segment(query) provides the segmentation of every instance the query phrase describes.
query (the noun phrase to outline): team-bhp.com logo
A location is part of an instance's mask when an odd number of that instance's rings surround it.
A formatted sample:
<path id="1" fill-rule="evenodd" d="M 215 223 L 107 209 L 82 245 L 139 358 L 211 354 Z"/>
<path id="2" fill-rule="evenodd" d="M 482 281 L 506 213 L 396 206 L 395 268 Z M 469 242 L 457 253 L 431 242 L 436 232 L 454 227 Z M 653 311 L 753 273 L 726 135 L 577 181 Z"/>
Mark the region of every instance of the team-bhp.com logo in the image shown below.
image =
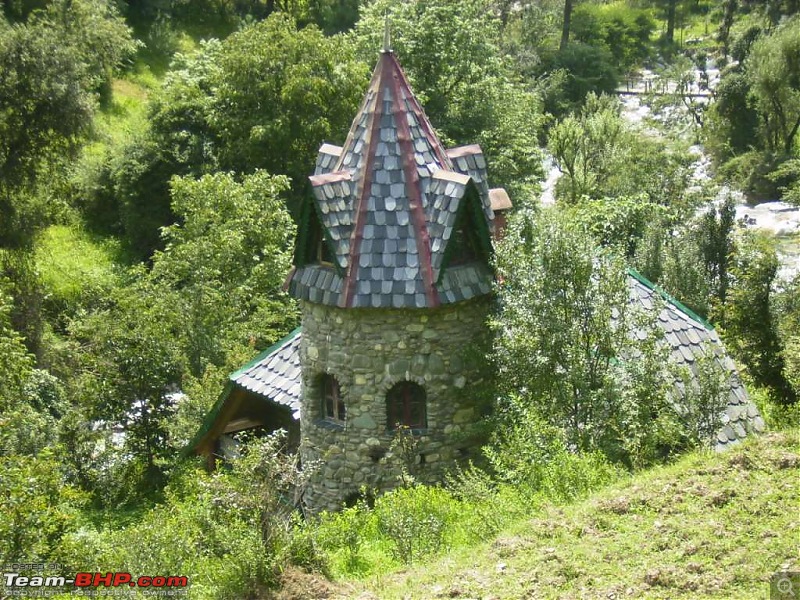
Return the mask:
<path id="1" fill-rule="evenodd" d="M 134 579 L 130 573 L 124 572 L 110 572 L 104 573 L 78 572 L 71 579 L 63 576 L 24 576 L 17 573 L 4 573 L 3 578 L 6 589 L 33 588 L 55 588 L 69 586 L 74 586 L 78 588 L 116 587 L 161 588 L 186 588 L 189 580 L 184 576 L 141 576 Z"/>

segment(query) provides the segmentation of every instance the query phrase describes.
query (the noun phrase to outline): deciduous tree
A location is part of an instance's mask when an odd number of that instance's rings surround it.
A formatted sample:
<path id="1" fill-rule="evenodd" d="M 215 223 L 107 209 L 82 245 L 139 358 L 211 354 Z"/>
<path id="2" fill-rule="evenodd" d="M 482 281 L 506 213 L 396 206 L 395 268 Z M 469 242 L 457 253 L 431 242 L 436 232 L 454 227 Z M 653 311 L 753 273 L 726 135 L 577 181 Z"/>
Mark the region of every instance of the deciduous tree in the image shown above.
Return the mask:
<path id="1" fill-rule="evenodd" d="M 765 142 L 768 150 L 791 156 L 800 127 L 800 17 L 795 17 L 782 25 L 771 35 L 762 37 L 753 44 L 751 52 L 745 64 L 751 83 L 753 96 L 761 117 L 761 123 Z"/>
<path id="2" fill-rule="evenodd" d="M 597 450 L 606 431 L 604 423 L 608 418 L 611 363 L 621 356 L 627 338 L 628 286 L 623 263 L 612 252 L 600 249 L 591 237 L 581 234 L 558 220 L 543 215 L 537 223 L 531 215 L 521 214 L 498 250 L 498 264 L 503 282 L 499 289 L 502 312 L 495 324 L 497 335 L 496 351 L 503 381 L 510 392 L 522 390 L 537 409 L 552 425 L 565 429 L 569 443 L 583 450 Z"/>
<path id="3" fill-rule="evenodd" d="M 238 180 L 231 174 L 207 175 L 199 179 L 175 178 L 172 182 L 172 206 L 179 222 L 164 230 L 165 250 L 154 255 L 152 278 L 172 291 L 183 320 L 180 339 L 191 372 L 199 377 L 208 364 L 224 365 L 231 350 L 251 345 L 266 346 L 278 339 L 295 325 L 296 313 L 293 303 L 282 290 L 282 284 L 291 264 L 291 255 L 295 227 L 286 209 L 283 196 L 289 189 L 288 179 L 260 171 Z"/>

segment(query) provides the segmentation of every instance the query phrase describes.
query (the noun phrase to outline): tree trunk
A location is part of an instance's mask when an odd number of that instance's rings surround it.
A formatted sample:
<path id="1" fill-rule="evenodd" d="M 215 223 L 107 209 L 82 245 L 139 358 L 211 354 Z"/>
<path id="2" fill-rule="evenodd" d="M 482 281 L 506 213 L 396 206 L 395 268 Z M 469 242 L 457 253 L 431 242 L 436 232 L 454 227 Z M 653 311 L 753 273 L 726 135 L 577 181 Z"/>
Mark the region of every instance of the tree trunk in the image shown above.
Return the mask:
<path id="1" fill-rule="evenodd" d="M 786 136 L 784 142 L 784 151 L 787 155 L 791 156 L 794 144 L 794 140 L 800 130 L 800 118 L 798 118 L 791 129 Z"/>
<path id="2" fill-rule="evenodd" d="M 723 54 L 726 58 L 729 52 L 730 30 L 733 24 L 736 11 L 738 7 L 738 0 L 727 0 L 724 4 L 723 21 L 720 27 L 718 40 L 722 43 Z"/>
<path id="3" fill-rule="evenodd" d="M 565 0 L 563 18 L 562 35 L 560 45 L 560 50 L 564 50 L 568 44 L 569 40 L 571 14 L 573 6 L 573 0 Z"/>
<path id="4" fill-rule="evenodd" d="M 676 14 L 676 10 L 677 0 L 668 0 L 667 13 L 667 22 L 666 41 L 670 44 L 674 43 L 674 37 Z"/>

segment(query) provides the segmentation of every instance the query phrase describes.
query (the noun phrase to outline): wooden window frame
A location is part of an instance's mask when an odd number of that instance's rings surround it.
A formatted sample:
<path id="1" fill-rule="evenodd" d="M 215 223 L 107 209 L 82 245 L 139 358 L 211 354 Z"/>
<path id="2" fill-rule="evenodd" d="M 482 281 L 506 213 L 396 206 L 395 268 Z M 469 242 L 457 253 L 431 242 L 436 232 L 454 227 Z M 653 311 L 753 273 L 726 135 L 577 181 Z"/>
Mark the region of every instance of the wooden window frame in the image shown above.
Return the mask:
<path id="1" fill-rule="evenodd" d="M 327 374 L 322 374 L 320 383 L 322 406 L 322 415 L 325 420 L 333 423 L 342 424 L 346 421 L 346 407 L 341 395 L 341 387 L 337 379 L 333 375 Z"/>
<path id="2" fill-rule="evenodd" d="M 386 396 L 387 410 L 387 429 L 391 431 L 398 429 L 398 425 L 402 427 L 407 427 L 413 430 L 425 430 L 427 426 L 427 395 L 424 387 L 412 381 L 402 381 L 391 387 Z M 419 414 L 417 419 L 413 419 L 414 408 L 416 404 Z"/>

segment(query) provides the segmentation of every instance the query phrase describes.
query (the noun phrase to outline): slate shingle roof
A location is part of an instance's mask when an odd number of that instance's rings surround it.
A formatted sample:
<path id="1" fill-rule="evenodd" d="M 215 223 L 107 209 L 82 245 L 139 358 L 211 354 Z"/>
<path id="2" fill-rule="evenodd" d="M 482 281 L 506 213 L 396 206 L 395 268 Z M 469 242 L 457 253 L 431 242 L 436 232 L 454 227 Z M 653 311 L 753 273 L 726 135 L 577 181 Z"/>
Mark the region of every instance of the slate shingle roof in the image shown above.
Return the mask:
<path id="1" fill-rule="evenodd" d="M 291 408 L 294 419 L 299 419 L 300 415 L 301 387 L 301 374 L 299 350 L 301 338 L 301 331 L 299 327 L 280 342 L 234 373 L 230 375 L 230 380 L 235 384 L 266 399 Z"/>
<path id="2" fill-rule="evenodd" d="M 632 269 L 629 273 L 630 295 L 632 302 L 638 302 L 647 312 L 659 309 L 658 324 L 664 333 L 664 341 L 670 349 L 672 361 L 680 367 L 686 367 L 696 378 L 698 374 L 697 361 L 712 351 L 716 362 L 727 376 L 730 388 L 727 405 L 722 418 L 722 427 L 713 441 L 714 446 L 718 450 L 737 442 L 754 432 L 759 433 L 764 431 L 765 423 L 754 404 L 750 400 L 732 360 L 725 352 L 720 339 L 713 328 L 676 301 L 659 290 Z M 684 381 L 675 381 L 676 396 L 684 394 Z M 646 331 L 636 331 L 632 333 L 640 339 L 645 339 Z"/>
<path id="3" fill-rule="evenodd" d="M 447 245 L 453 237 L 458 218 L 470 202 L 477 202 L 484 219 L 475 225 L 488 246 L 494 217 L 489 196 L 485 157 L 477 144 L 445 151 L 392 52 L 384 50 L 343 147 L 324 144 L 320 149 L 314 175 L 310 177 L 316 216 L 320 221 L 335 261 L 335 265 L 299 264 L 289 280 L 289 292 L 302 300 L 344 307 L 428 308 L 490 292 L 491 271 L 477 264 L 449 275 L 444 260 Z"/>

